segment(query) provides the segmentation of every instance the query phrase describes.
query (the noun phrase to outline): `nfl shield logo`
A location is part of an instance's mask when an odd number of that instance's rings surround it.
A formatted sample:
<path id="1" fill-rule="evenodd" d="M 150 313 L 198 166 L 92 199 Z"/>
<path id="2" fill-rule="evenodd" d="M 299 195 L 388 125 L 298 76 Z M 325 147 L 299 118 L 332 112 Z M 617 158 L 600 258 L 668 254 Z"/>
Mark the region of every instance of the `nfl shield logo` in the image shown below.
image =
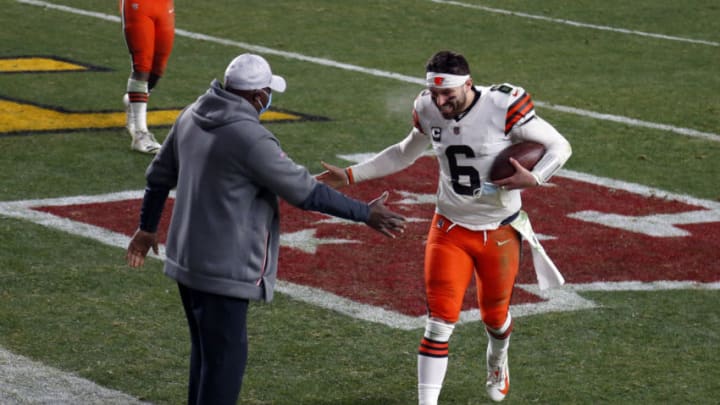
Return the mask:
<path id="1" fill-rule="evenodd" d="M 455 127 L 453 128 L 453 132 L 455 135 L 459 135 L 460 133 L 460 127 Z"/>

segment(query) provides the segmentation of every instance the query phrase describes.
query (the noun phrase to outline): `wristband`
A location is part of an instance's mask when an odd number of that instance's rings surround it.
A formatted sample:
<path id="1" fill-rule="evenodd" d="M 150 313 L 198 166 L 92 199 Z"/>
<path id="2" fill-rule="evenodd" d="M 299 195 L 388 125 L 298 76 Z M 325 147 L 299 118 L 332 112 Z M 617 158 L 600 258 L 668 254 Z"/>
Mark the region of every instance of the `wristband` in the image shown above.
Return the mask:
<path id="1" fill-rule="evenodd" d="M 353 184 L 355 183 L 351 167 L 349 167 L 345 169 L 345 173 L 347 177 L 348 181 L 348 184 Z"/>

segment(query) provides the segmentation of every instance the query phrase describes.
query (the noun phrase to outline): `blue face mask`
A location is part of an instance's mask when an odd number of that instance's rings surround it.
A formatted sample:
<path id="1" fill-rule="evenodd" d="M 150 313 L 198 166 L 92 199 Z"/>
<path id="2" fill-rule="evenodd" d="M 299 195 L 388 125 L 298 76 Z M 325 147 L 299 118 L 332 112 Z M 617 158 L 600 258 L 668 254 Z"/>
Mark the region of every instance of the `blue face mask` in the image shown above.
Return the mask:
<path id="1" fill-rule="evenodd" d="M 268 93 L 265 94 L 268 94 L 268 101 L 266 105 L 264 107 L 261 102 L 260 105 L 261 103 L 261 108 L 259 112 L 259 114 L 261 114 L 268 110 L 270 107 L 272 100 L 272 92 Z"/>

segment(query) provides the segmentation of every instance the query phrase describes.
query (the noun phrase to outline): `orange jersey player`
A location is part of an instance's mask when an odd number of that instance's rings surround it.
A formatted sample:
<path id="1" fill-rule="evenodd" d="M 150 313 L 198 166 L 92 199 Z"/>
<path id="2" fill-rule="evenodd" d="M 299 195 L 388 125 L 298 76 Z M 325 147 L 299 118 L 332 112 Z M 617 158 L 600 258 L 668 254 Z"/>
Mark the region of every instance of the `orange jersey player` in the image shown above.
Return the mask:
<path id="1" fill-rule="evenodd" d="M 150 91 L 154 88 L 164 72 L 173 47 L 175 24 L 175 13 L 173 0 L 120 0 L 120 6 L 124 36 L 131 58 L 132 68 L 123 100 L 125 106 L 127 117 L 126 127 L 132 137 L 131 148 L 140 152 L 154 154 L 159 150 L 160 145 L 147 127 L 147 105 Z"/>
<path id="2" fill-rule="evenodd" d="M 462 55 L 442 50 L 431 57 L 426 66 L 426 87 L 415 100 L 413 114 L 414 126 L 405 139 L 393 145 L 366 161 L 344 169 L 323 163 L 327 171 L 319 175 L 319 179 L 337 187 L 394 173 L 406 168 L 431 147 L 439 163 L 439 180 L 435 212 L 427 237 L 424 271 L 428 316 L 418 355 L 418 398 L 421 405 L 437 405 L 448 363 L 449 341 L 460 314 L 464 295 L 474 273 L 477 284 L 477 300 L 488 338 L 486 391 L 493 401 L 502 401 L 509 390 L 508 347 L 513 324 L 509 310 L 511 295 L 519 267 L 522 236 L 536 243 L 526 213 L 522 211 L 520 189 L 542 185 L 565 163 L 572 153 L 570 144 L 556 129 L 537 115 L 529 95 L 523 88 L 508 84 L 484 87 L 473 84 L 468 63 Z M 512 159 L 516 172 L 510 177 L 490 182 L 490 169 L 495 158 L 506 147 L 521 140 L 542 143 L 547 151 L 531 172 Z M 562 284 L 562 277 L 552 264 L 546 275 L 536 266 L 539 280 L 552 280 L 551 286 Z M 543 252 L 540 247 L 532 252 Z"/>

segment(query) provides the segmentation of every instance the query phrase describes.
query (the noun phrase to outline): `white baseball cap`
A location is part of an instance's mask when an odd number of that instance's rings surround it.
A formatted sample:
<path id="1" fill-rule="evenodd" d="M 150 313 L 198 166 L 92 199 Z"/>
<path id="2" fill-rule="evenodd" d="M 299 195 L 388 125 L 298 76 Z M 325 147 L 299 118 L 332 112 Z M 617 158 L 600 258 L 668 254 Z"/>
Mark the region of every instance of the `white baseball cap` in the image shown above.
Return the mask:
<path id="1" fill-rule="evenodd" d="M 254 90 L 268 87 L 277 92 L 284 92 L 286 88 L 286 81 L 282 76 L 273 75 L 269 64 L 263 57 L 254 54 L 246 53 L 240 55 L 233 59 L 227 67 L 225 72 L 224 83 L 225 87 L 240 90 Z"/>

